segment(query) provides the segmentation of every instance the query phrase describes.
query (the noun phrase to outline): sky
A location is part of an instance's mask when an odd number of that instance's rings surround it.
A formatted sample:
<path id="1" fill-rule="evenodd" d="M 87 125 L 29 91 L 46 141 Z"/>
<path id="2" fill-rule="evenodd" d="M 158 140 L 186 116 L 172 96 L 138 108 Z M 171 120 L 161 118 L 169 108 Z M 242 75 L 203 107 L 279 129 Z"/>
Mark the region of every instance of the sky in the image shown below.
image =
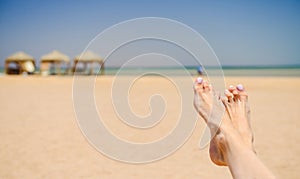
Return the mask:
<path id="1" fill-rule="evenodd" d="M 59 0 L 45 1 L 31 0 L 23 1 L 9 0 L 5 1 L 0 0 L 0 66 L 4 65 L 5 58 L 17 51 L 23 51 L 33 56 L 38 62 L 42 55 L 56 49 L 66 54 L 71 58 L 81 53 L 90 41 L 98 34 L 113 25 L 129 19 L 144 17 L 160 17 L 172 19 L 188 25 L 202 35 L 210 45 L 218 57 L 221 65 L 233 65 L 237 66 L 244 65 L 300 65 L 300 1 L 293 1 L 289 0 L 283 1 L 257 1 L 220 0 L 206 1 L 196 0 L 192 1 L 188 0 L 184 1 L 169 0 L 165 1 L 159 0 L 144 1 L 140 0 L 114 1 L 97 1 L 89 0 L 67 1 Z M 121 66 L 123 62 L 117 60 L 107 61 L 108 66 Z M 194 65 L 191 61 L 180 60 L 185 65 Z"/>

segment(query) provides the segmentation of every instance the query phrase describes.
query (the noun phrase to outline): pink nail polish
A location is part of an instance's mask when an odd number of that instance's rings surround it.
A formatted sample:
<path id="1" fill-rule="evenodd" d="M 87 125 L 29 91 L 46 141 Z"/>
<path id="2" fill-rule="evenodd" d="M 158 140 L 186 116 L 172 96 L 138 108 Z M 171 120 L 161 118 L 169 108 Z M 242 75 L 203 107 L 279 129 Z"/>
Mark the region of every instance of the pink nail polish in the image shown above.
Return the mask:
<path id="1" fill-rule="evenodd" d="M 203 81 L 204 80 L 200 77 L 198 77 L 196 81 L 197 81 L 197 83 L 201 84 Z"/>
<path id="2" fill-rule="evenodd" d="M 236 87 L 239 91 L 243 91 L 244 89 L 243 85 L 242 84 L 238 84 Z"/>

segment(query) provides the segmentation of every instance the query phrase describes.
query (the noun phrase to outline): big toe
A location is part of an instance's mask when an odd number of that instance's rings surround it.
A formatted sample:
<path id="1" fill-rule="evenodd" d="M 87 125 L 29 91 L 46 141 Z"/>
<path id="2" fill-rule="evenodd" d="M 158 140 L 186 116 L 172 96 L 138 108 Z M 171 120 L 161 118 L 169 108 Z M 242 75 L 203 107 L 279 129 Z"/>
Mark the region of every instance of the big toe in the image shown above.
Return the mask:
<path id="1" fill-rule="evenodd" d="M 212 87 L 211 86 L 207 81 L 200 77 L 199 77 L 195 80 L 194 87 L 195 92 L 196 92 L 200 95 L 204 93 L 206 93 L 212 91 Z"/>
<path id="2" fill-rule="evenodd" d="M 246 91 L 245 90 L 244 86 L 242 84 L 238 84 L 236 87 L 238 95 L 239 100 L 242 101 L 246 102 L 248 99 L 248 95 Z"/>
<path id="3" fill-rule="evenodd" d="M 203 92 L 204 86 L 204 80 L 200 77 L 199 77 L 195 80 L 194 87 L 195 92 Z"/>

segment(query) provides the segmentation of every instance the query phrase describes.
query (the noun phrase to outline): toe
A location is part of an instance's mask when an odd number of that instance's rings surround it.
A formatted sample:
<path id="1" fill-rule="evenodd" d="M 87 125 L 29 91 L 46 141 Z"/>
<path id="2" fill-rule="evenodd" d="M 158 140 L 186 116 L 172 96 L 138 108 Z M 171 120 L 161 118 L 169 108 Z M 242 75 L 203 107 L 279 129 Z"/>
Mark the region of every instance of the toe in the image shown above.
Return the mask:
<path id="1" fill-rule="evenodd" d="M 239 99 L 239 94 L 237 89 L 234 89 L 232 92 L 233 96 L 233 99 L 236 103 Z"/>
<path id="2" fill-rule="evenodd" d="M 229 90 L 225 90 L 225 92 L 224 92 L 227 99 L 228 104 L 229 103 L 232 103 L 233 101 L 233 95 Z"/>
<path id="3" fill-rule="evenodd" d="M 228 90 L 232 95 L 232 100 L 234 101 L 231 101 L 231 102 L 239 100 L 238 99 L 238 92 L 236 87 L 232 85 L 230 85 L 228 89 Z"/>
<path id="4" fill-rule="evenodd" d="M 242 91 L 244 90 L 244 86 L 242 84 L 238 84 L 236 87 L 237 90 Z"/>
<path id="5" fill-rule="evenodd" d="M 248 98 L 247 92 L 245 90 L 243 85 L 241 84 L 237 85 L 236 87 L 238 94 L 239 101 L 240 100 L 246 102 Z"/>
<path id="6" fill-rule="evenodd" d="M 204 91 L 207 92 L 211 91 L 212 90 L 212 86 L 206 81 L 203 82 Z"/>
<path id="7" fill-rule="evenodd" d="M 198 77 L 195 81 L 194 86 L 194 90 L 198 92 L 202 92 L 204 87 L 203 83 L 204 85 L 203 81 L 205 81 L 200 77 Z"/>
<path id="8" fill-rule="evenodd" d="M 232 93 L 236 88 L 232 85 L 230 85 L 228 89 L 230 93 L 231 92 Z"/>

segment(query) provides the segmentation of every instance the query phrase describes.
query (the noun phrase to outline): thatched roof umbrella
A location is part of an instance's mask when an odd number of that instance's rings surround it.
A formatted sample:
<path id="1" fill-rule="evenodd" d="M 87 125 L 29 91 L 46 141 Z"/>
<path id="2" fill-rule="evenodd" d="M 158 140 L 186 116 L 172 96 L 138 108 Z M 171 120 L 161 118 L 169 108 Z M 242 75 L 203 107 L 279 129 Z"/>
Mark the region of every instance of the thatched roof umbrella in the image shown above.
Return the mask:
<path id="1" fill-rule="evenodd" d="M 26 72 L 33 73 L 35 69 L 35 61 L 33 57 L 29 55 L 24 52 L 20 51 L 21 52 L 17 52 L 6 58 L 5 65 L 5 71 L 6 73 L 10 73 L 9 65 L 10 63 L 14 63 L 17 64 L 18 68 L 18 73 L 20 74 L 24 72 Z"/>
<path id="2" fill-rule="evenodd" d="M 87 51 L 75 57 L 74 62 L 73 71 L 74 73 L 76 69 L 76 65 L 79 63 L 83 63 L 84 67 L 85 72 L 86 71 L 87 65 L 87 64 L 91 64 L 92 66 L 89 73 L 92 74 L 94 74 L 94 64 L 98 64 L 100 65 L 101 75 L 104 74 L 104 63 L 103 58 L 91 51 Z"/>
<path id="3" fill-rule="evenodd" d="M 55 73 L 60 74 L 60 70 L 61 64 L 65 64 L 69 66 L 70 60 L 68 56 L 56 50 L 53 51 L 47 54 L 42 56 L 41 59 L 41 71 L 50 70 L 44 67 L 46 63 L 49 64 L 49 63 L 55 65 Z"/>

